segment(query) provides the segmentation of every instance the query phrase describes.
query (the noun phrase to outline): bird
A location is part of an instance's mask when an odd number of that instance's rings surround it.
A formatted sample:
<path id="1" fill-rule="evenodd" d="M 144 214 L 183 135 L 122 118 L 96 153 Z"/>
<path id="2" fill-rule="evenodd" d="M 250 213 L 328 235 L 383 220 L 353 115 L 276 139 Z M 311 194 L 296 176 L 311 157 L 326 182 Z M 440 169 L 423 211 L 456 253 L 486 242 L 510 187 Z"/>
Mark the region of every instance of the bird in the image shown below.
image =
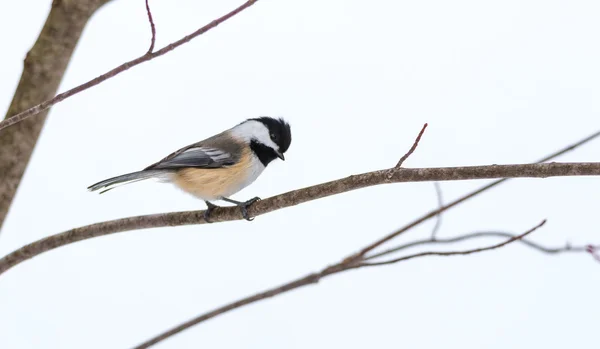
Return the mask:
<path id="1" fill-rule="evenodd" d="M 272 161 L 278 158 L 285 162 L 284 154 L 290 146 L 292 138 L 290 124 L 282 118 L 261 116 L 254 118 L 250 118 L 222 132 L 200 141 L 184 147 L 170 154 L 161 160 L 139 171 L 129 173 L 103 180 L 88 187 L 91 192 L 101 190 L 100 194 L 119 186 L 149 179 L 155 179 L 173 184 L 182 190 L 204 201 L 207 207 L 203 217 L 206 222 L 212 223 L 210 216 L 214 209 L 220 207 L 211 202 L 220 200 L 234 204 L 239 207 L 243 218 L 249 221 L 255 219 L 249 217 L 248 207 L 261 198 L 255 197 L 246 201 L 238 201 L 231 199 L 232 195 L 252 184 Z"/>

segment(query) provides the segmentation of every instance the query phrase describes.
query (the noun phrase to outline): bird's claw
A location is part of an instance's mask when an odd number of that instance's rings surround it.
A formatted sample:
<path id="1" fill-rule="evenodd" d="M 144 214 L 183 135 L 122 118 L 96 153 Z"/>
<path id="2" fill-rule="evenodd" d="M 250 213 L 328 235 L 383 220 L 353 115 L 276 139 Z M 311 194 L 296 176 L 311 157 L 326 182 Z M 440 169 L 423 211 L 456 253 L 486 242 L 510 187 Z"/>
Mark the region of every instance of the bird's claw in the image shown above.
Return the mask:
<path id="1" fill-rule="evenodd" d="M 255 197 L 251 199 L 244 202 L 239 205 L 241 212 L 243 218 L 248 221 L 251 221 L 255 218 L 253 217 L 249 217 L 248 211 L 248 207 L 257 201 L 261 200 L 260 199 L 259 197 Z"/>
<path id="2" fill-rule="evenodd" d="M 207 208 L 204 213 L 203 217 L 206 223 L 212 223 L 214 222 L 210 219 L 210 216 L 213 210 L 218 207 L 218 206 L 211 203 L 207 201 L 206 203 L 207 207 Z"/>

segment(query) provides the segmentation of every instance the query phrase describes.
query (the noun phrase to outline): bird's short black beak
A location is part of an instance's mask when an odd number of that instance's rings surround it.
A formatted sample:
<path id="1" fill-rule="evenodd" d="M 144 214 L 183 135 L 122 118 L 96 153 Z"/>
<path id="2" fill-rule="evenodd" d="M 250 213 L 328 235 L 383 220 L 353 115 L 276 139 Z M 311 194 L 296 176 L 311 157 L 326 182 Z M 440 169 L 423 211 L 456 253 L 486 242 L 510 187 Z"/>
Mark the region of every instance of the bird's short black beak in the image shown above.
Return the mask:
<path id="1" fill-rule="evenodd" d="M 285 157 L 284 157 L 283 153 L 282 153 L 278 151 L 276 151 L 277 156 L 283 161 L 285 161 Z"/>

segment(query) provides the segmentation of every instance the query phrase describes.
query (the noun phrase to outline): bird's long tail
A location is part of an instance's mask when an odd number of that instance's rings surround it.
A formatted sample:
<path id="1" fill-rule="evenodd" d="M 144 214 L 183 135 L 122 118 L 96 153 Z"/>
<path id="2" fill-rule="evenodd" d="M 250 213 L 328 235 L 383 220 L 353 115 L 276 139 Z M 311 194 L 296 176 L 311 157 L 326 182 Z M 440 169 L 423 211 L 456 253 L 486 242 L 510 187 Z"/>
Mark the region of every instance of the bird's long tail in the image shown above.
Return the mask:
<path id="1" fill-rule="evenodd" d="M 88 190 L 95 191 L 101 189 L 105 189 L 100 192 L 101 194 L 114 188 L 119 186 L 153 178 L 163 178 L 171 173 L 171 171 L 165 170 L 145 170 L 141 171 L 130 173 L 107 179 L 99 182 L 88 187 Z"/>

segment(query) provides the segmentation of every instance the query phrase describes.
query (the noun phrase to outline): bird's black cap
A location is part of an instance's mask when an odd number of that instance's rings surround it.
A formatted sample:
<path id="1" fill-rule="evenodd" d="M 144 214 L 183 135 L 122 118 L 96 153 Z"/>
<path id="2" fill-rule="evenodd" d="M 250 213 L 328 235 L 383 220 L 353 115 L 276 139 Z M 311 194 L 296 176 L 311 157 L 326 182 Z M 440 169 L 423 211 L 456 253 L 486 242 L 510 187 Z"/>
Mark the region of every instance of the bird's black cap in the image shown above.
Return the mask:
<path id="1" fill-rule="evenodd" d="M 288 149 L 291 143 L 291 130 L 290 125 L 286 121 L 281 118 L 275 118 L 265 116 L 252 119 L 260 122 L 264 124 L 269 130 L 270 135 L 273 142 L 279 146 L 279 151 L 284 154 Z"/>

